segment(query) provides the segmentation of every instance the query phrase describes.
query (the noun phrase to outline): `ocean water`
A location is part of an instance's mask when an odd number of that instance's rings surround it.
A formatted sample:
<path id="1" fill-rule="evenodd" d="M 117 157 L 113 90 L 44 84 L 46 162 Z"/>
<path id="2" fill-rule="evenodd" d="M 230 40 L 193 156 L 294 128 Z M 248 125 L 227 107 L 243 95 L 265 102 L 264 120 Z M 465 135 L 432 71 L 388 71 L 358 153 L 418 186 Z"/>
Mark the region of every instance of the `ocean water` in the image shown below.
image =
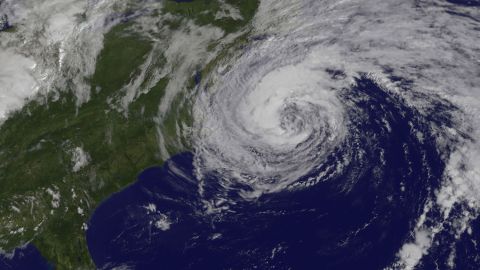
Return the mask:
<path id="1" fill-rule="evenodd" d="M 0 269 L 5 270 L 33 270 L 31 269 L 40 270 L 50 270 L 54 269 L 53 265 L 52 265 L 45 260 L 35 246 L 31 244 L 27 244 L 25 247 L 17 248 L 8 254 L 0 254 Z"/>
<path id="2" fill-rule="evenodd" d="M 480 82 L 479 1 L 443 1 L 311 0 L 299 1 L 263 0 L 251 25 L 253 38 L 229 59 L 222 59 L 210 74 L 197 73 L 193 112 L 195 117 L 191 135 L 192 151 L 171 157 L 163 167 L 148 168 L 140 174 L 136 182 L 102 202 L 91 217 L 86 234 L 89 250 L 96 265 L 102 269 L 128 268 L 137 269 L 351 269 L 480 269 L 479 231 L 480 195 L 480 142 L 480 100 L 477 88 Z M 166 51 L 169 65 L 181 71 L 167 88 L 159 110 L 159 119 L 170 109 L 171 101 L 185 86 L 183 79 L 192 75 L 192 68 L 212 57 L 199 48 L 222 37 L 222 31 L 204 26 L 176 35 Z M 84 77 L 93 72 L 95 56 L 100 49 L 107 15 L 101 6 L 94 7 L 89 25 L 93 31 L 72 31 L 66 48 L 93 48 L 91 52 L 58 59 L 44 65 L 76 70 L 84 57 L 91 59 L 74 74 Z M 37 88 L 37 58 L 23 58 L 11 50 L 0 57 L 19 65 L 1 74 L 19 74 L 15 79 L 4 75 L 2 81 L 23 91 L 0 102 L 0 117 L 23 103 Z M 65 30 L 75 29 L 73 21 L 54 16 L 49 19 L 47 47 L 61 41 Z M 43 90 L 52 85 L 62 86 L 63 75 L 54 71 L 41 77 Z M 26 262 L 38 255 L 34 250 L 3 261 L 5 265 Z M 19 12 L 16 21 L 29 26 L 24 33 L 38 31 L 27 15 Z M 80 103 L 88 101 L 88 85 L 79 85 L 75 92 Z M 31 4 L 24 7 L 48 14 L 48 6 Z M 83 7 L 79 5 L 61 4 L 66 11 L 76 12 Z M 160 138 L 161 157 L 168 157 L 164 141 Z M 0 94 L 11 93 L 8 88 L 0 88 Z M 181 54 L 184 62 L 173 61 Z M 187 50 L 181 45 L 191 43 Z M 137 89 L 130 90 L 133 97 Z"/>
<path id="3" fill-rule="evenodd" d="M 87 236 L 89 250 L 96 265 L 103 270 L 121 267 L 132 269 L 311 269 L 320 266 L 324 269 L 352 269 L 360 265 L 366 269 L 382 269 L 388 267 L 397 258 L 397 252 L 409 238 L 418 216 L 422 214 L 424 202 L 434 195 L 434 190 L 439 187 L 446 166 L 437 150 L 434 138 L 424 121 L 437 121 L 448 125 L 448 111 L 453 110 L 448 103 L 437 105 L 430 119 L 425 119 L 413 108 L 404 104 L 400 97 L 384 91 L 372 80 L 365 77 L 357 79 L 355 87 L 344 92 L 341 98 L 352 105 L 347 113 L 354 119 L 348 127 L 350 139 L 335 148 L 320 164 L 282 191 L 264 194 L 252 200 L 246 199 L 241 195 L 252 187 L 238 183 L 222 187 L 225 176 L 217 173 L 208 174 L 199 179 L 194 166 L 194 153 L 183 153 L 173 157 L 162 167 L 149 168 L 142 172 L 135 183 L 107 199 L 97 208 L 90 221 Z M 449 249 L 440 247 L 424 257 L 423 269 L 435 269 L 435 265 L 447 266 Z M 477 253 L 477 248 L 466 241 L 459 241 L 458 255 L 455 260 L 456 265 L 478 266 L 476 261 L 465 255 Z M 429 215 L 430 220 L 441 219 L 440 212 Z M 388 128 L 383 121 L 379 121 L 380 116 L 387 116 Z M 334 76 L 339 76 L 337 72 L 329 72 Z M 443 237 L 450 237 L 446 230 Z M 416 130 L 411 130 L 412 122 Z"/>

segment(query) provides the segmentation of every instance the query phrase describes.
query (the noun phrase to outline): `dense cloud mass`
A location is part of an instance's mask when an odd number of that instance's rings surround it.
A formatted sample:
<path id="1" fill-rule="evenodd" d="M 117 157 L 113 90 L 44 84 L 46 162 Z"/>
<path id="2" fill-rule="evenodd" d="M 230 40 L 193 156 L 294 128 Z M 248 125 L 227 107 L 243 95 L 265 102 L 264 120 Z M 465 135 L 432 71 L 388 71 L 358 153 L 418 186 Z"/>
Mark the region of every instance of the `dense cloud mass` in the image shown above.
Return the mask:
<path id="1" fill-rule="evenodd" d="M 3 97 L 0 101 L 0 121 L 4 120 L 9 112 L 20 109 L 27 99 L 34 97 L 39 91 L 43 96 L 60 91 L 72 90 L 76 96 L 78 106 L 90 100 L 90 85 L 86 79 L 94 74 L 97 57 L 103 47 L 103 35 L 124 17 L 118 12 L 127 6 L 128 1 L 80 1 L 76 0 L 62 1 L 33 1 L 23 0 L 19 1 L 5 0 L 0 2 L 0 16 L 4 15 L 8 17 L 10 26 L 15 30 L 10 33 L 1 33 L 0 44 L 1 51 L 0 58 L 2 65 L 0 72 L 0 93 Z"/>
<path id="2" fill-rule="evenodd" d="M 366 269 L 479 269 L 480 155 L 480 10 L 478 1 L 442 0 L 429 1 L 361 0 L 262 0 L 252 22 L 236 32 L 167 13 L 157 13 L 164 1 L 76 1 L 26 1 L 0 0 L 0 124 L 29 99 L 49 96 L 51 102 L 67 91 L 72 93 L 77 111 L 102 89 L 90 84 L 104 44 L 104 35 L 120 22 L 135 21 L 128 28 L 151 46 L 134 75 L 102 102 L 101 112 L 117 112 L 129 121 L 131 105 L 164 80 L 161 97 L 153 110 L 155 157 L 166 162 L 164 167 L 144 170 L 138 181 L 99 205 L 89 222 L 82 223 L 82 234 L 85 230 L 90 254 L 98 269 L 130 268 L 147 269 L 161 264 L 172 269 L 310 269 L 313 265 L 331 269 L 354 269 L 360 265 Z M 96 164 L 94 149 L 80 143 L 67 151 L 69 173 L 77 173 Z M 244 15 L 228 1 L 219 1 L 222 7 L 214 15 L 215 20 L 231 17 L 238 23 Z M 56 185 L 44 187 L 55 209 L 59 208 L 64 195 Z M 36 235 L 38 227 L 12 231 L 12 235 L 34 230 Z M 93 184 L 97 179 L 93 169 L 88 176 Z M 100 135 L 110 145 L 112 134 Z M 182 119 L 165 120 L 172 115 L 186 117 Z M 172 156 L 177 149 L 192 150 Z M 85 209 L 78 207 L 76 212 L 83 217 Z"/>
<path id="3" fill-rule="evenodd" d="M 431 183 L 419 176 L 411 181 L 425 181 L 422 188 L 400 187 L 404 193 L 421 198 L 416 206 L 421 208 L 411 221 L 411 237 L 406 238 L 391 267 L 413 269 L 429 251 L 448 253 L 451 258 L 444 264 L 454 267 L 456 249 L 454 241 L 470 230 L 470 222 L 476 218 L 480 201 L 479 193 L 480 183 L 478 167 L 479 153 L 478 135 L 480 100 L 477 92 L 480 79 L 478 29 L 480 9 L 441 1 L 299 1 L 262 1 L 255 23 L 256 39 L 232 61 L 227 60 L 211 79 L 213 86 L 206 85 L 196 104 L 198 137 L 195 141 L 197 171 L 200 179 L 208 179 L 209 174 L 220 174 L 224 191 L 209 200 L 228 200 L 225 194 L 240 187 L 242 197 L 250 199 L 267 193 L 309 188 L 321 181 L 348 181 L 348 177 L 333 178 L 353 168 L 360 171 L 368 167 L 379 169 L 378 178 L 370 181 L 402 181 L 402 174 L 391 180 L 385 174 L 395 165 L 383 155 L 391 151 L 389 144 L 403 144 L 405 158 L 415 173 L 422 169 L 444 171 Z M 446 167 L 428 164 L 428 155 L 416 160 L 412 151 L 423 152 L 422 147 L 433 147 Z M 392 138 L 391 133 L 410 132 L 405 142 Z M 366 83 L 371 87 L 382 93 L 362 93 Z M 370 111 L 363 106 L 378 101 L 376 111 Z M 385 100 L 376 95 L 388 95 Z M 361 172 L 351 178 L 363 176 Z M 453 239 L 442 234 L 452 234 Z"/>

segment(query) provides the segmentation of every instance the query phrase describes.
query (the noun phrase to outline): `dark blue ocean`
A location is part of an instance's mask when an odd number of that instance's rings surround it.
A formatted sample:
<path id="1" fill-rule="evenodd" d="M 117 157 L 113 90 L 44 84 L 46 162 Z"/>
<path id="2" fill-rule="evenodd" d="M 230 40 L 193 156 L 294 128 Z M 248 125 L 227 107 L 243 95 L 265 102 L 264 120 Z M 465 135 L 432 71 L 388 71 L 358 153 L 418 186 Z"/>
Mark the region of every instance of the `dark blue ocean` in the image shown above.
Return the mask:
<path id="1" fill-rule="evenodd" d="M 221 176 L 214 173 L 206 176 L 205 193 L 200 196 L 193 166 L 194 153 L 186 152 L 174 156 L 159 167 L 148 168 L 139 174 L 137 181 L 101 203 L 90 218 L 86 235 L 89 252 L 98 269 L 114 269 L 118 267 L 141 270 L 174 269 L 317 269 L 333 270 L 366 269 L 382 269 L 394 262 L 397 253 L 404 243 L 412 240 L 412 231 L 425 203 L 435 197 L 434 191 L 441 185 L 445 170 L 444 156 L 448 156 L 448 146 L 440 152 L 430 128 L 434 124 L 440 127 L 451 127 L 451 112 L 459 109 L 442 99 L 435 100 L 428 115 L 421 115 L 400 98 L 383 90 L 369 78 L 357 78 L 356 86 L 345 90 L 342 97 L 346 104 L 348 117 L 351 121 L 348 140 L 329 155 L 323 164 L 296 181 L 301 184 L 337 165 L 344 156 L 361 151 L 364 155 L 355 158 L 340 174 L 326 173 L 321 182 L 307 188 L 263 195 L 255 201 L 243 200 L 239 193 L 249 187 L 241 186 L 227 192 L 230 199 L 222 204 L 228 207 L 219 212 L 209 210 L 204 202 L 226 192 L 218 183 Z M 480 270 L 479 248 L 480 238 L 480 218 L 471 223 L 471 234 L 465 233 L 456 239 L 452 228 L 444 228 L 436 237 L 437 243 L 451 243 L 455 251 L 454 266 L 461 270 Z M 30 244 L 0 256 L 0 270 L 40 270 L 55 269 L 41 255 L 34 245 Z M 451 246 L 438 244 L 431 247 L 416 269 L 447 269 Z M 479 0 L 445 0 L 461 6 L 480 6 Z M 412 82 L 391 75 L 390 79 L 405 89 L 412 87 Z M 433 211 L 428 218 L 432 222 L 440 219 L 441 214 Z M 342 76 L 342 71 L 330 70 L 332 80 Z M 422 141 L 411 130 L 412 125 L 424 135 Z M 454 207 L 452 216 L 461 215 L 462 209 Z M 419 100 L 434 100 L 428 96 L 418 95 Z M 201 81 L 200 71 L 194 77 L 197 84 Z M 387 131 L 381 116 L 385 118 L 391 130 Z M 189 2 L 193 0 L 174 0 L 178 2 Z M 462 13 L 451 13 L 460 16 L 467 16 Z M 385 73 L 394 73 L 386 67 Z"/>
<path id="2" fill-rule="evenodd" d="M 434 103 L 431 114 L 426 117 L 405 104 L 401 98 L 383 90 L 368 78 L 358 78 L 355 87 L 341 93 L 350 121 L 349 138 L 328 155 L 323 163 L 297 180 L 296 184 L 303 187 L 263 195 L 254 200 L 245 200 L 239 194 L 250 187 L 240 186 L 226 190 L 218 184 L 222 176 L 213 172 L 204 176 L 204 190 L 200 195 L 198 181 L 194 173 L 193 153 L 185 152 L 172 157 L 161 167 L 149 168 L 140 173 L 136 182 L 102 202 L 91 216 L 86 233 L 89 252 L 98 269 L 114 269 L 119 266 L 142 270 L 155 269 L 356 269 L 382 269 L 392 263 L 403 244 L 412 239 L 411 233 L 426 201 L 435 197 L 434 190 L 440 186 L 445 168 L 444 161 L 429 127 L 432 122 L 449 126 L 449 112 L 457 109 L 447 102 Z M 465 235 L 458 241 L 447 227 L 436 236 L 446 243 L 455 243 L 457 269 L 480 269 L 480 262 L 475 255 L 480 252 L 474 241 L 480 241 L 479 220 L 474 220 L 471 235 Z M 0 257 L 0 269 L 52 269 L 33 245 L 15 251 L 13 258 Z M 437 244 L 423 257 L 418 269 L 446 269 L 450 249 Z M 225 200 L 219 204 L 221 211 L 212 211 L 205 202 L 221 197 Z M 346 167 L 337 166 L 346 155 L 352 158 Z M 322 175 L 322 180 L 313 185 L 307 185 L 310 178 Z M 330 70 L 332 79 L 341 77 L 342 71 Z M 428 218 L 434 222 L 442 214 L 433 212 Z M 422 132 L 421 140 L 416 132 Z M 401 79 L 392 76 L 392 81 Z"/>
<path id="3" fill-rule="evenodd" d="M 45 260 L 35 246 L 29 244 L 21 248 L 17 248 L 8 255 L 4 255 L 0 254 L 0 269 L 3 270 L 51 270 L 55 268 Z"/>
<path id="4" fill-rule="evenodd" d="M 188 152 L 174 156 L 161 167 L 149 168 L 140 174 L 137 182 L 110 197 L 98 207 L 91 218 L 86 236 L 90 253 L 96 265 L 104 270 L 127 265 L 133 269 L 359 269 L 382 269 L 394 261 L 396 254 L 404 242 L 411 238 L 411 231 L 427 199 L 433 197 L 433 190 L 439 186 L 445 165 L 436 147 L 433 135 L 429 134 L 428 122 L 435 121 L 449 124 L 448 111 L 455 109 L 447 103 L 438 103 L 434 109 L 436 113 L 428 119 L 419 116 L 415 110 L 405 105 L 400 98 L 385 92 L 369 79 L 360 77 L 354 89 L 345 92 L 344 100 L 354 105 L 348 113 L 353 120 L 350 127 L 351 139 L 337 149 L 315 170 L 297 180 L 300 184 L 337 164 L 351 149 L 365 152 L 357 157 L 339 174 L 324 174 L 324 180 L 307 188 L 262 195 L 259 199 L 252 201 L 242 199 L 239 193 L 244 187 L 227 191 L 229 199 L 226 210 L 218 212 L 208 211 L 204 201 L 226 192 L 218 184 L 220 175 L 206 175 L 204 193 L 200 196 L 193 166 L 193 154 Z M 479 263 L 467 256 L 477 249 L 466 241 L 458 243 L 456 265 L 478 270 Z M 421 269 L 436 269 L 437 265 L 447 265 L 446 250 L 434 248 L 422 260 Z M 412 124 L 425 135 L 421 141 L 410 129 Z M 165 219 L 169 220 L 168 228 L 156 226 L 156 221 Z M 384 124 L 378 120 L 379 115 L 386 117 L 391 130 L 387 131 Z M 451 237 L 448 231 L 439 235 L 447 240 Z M 332 78 L 339 72 L 332 71 Z"/>

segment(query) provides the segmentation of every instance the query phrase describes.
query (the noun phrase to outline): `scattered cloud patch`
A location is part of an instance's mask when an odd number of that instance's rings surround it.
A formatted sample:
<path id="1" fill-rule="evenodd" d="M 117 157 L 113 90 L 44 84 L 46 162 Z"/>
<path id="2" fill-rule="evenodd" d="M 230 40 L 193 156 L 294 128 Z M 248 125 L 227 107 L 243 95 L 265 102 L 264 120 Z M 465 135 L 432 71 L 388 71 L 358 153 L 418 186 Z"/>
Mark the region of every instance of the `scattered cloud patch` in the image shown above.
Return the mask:
<path id="1" fill-rule="evenodd" d="M 72 170 L 73 172 L 77 172 L 81 170 L 83 168 L 88 165 L 90 161 L 90 157 L 88 153 L 83 150 L 84 149 L 80 147 L 76 147 L 73 151 L 72 156 L 72 161 L 73 165 Z"/>

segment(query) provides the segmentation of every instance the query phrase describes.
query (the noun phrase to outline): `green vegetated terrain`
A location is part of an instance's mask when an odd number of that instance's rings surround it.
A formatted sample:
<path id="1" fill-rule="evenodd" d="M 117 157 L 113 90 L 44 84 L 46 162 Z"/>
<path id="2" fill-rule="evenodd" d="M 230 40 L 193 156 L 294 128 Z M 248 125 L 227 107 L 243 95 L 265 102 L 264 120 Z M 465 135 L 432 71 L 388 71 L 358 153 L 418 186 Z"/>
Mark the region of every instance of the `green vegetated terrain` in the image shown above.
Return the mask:
<path id="1" fill-rule="evenodd" d="M 229 33 L 236 31 L 250 22 L 254 15 L 258 7 L 258 0 L 227 0 L 224 2 L 237 8 L 240 14 L 242 19 L 237 19 L 230 17 L 226 17 L 216 18 L 216 15 L 220 10 L 229 15 L 229 10 L 223 8 L 219 1 L 205 0 L 198 0 L 190 2 L 184 2 L 166 1 L 165 4 L 164 11 L 173 14 L 192 19 L 196 24 L 201 25 L 211 24 L 221 28 L 226 32 Z"/>
<path id="2" fill-rule="evenodd" d="M 163 161 L 160 157 L 157 128 L 158 108 L 169 80 L 168 76 L 159 79 L 154 86 L 130 103 L 126 112 L 114 109 L 111 105 L 122 96 L 122 88 L 137 76 L 146 58 L 152 51 L 153 43 L 143 35 L 130 30 L 135 21 L 117 24 L 105 35 L 104 47 L 98 58 L 94 75 L 88 79 L 91 85 L 91 95 L 89 101 L 77 107 L 74 92 L 66 89 L 28 103 L 20 110 L 12 114 L 0 128 L 0 247 L 7 252 L 25 241 L 31 241 L 56 269 L 95 269 L 89 256 L 85 239 L 85 227 L 91 213 L 100 202 L 134 181 L 137 174 L 147 167 L 161 165 Z M 220 27 L 227 33 L 236 31 L 247 25 L 253 16 L 258 5 L 257 0 L 225 0 L 239 10 L 244 19 L 234 20 L 226 17 L 216 20 L 215 13 L 222 7 L 218 1 L 197 0 L 199 1 L 177 3 L 166 0 L 163 9 L 154 16 L 170 13 L 176 15 L 175 20 L 164 22 L 165 27 L 178 28 L 188 20 L 192 20 L 199 25 L 211 24 Z M 191 124 L 190 104 L 181 103 L 178 97 L 174 102 L 173 113 L 167 114 L 162 126 L 162 132 L 170 136 L 176 136 L 176 123 Z M 72 157 L 79 146 L 88 156 L 88 164 L 77 171 L 72 170 Z M 203 75 L 210 71 L 220 57 L 226 54 L 223 50 L 216 59 L 204 66 Z M 187 150 L 167 142 L 169 154 Z M 160 66 L 164 64 L 164 56 L 160 53 L 152 65 Z M 192 77 L 190 87 L 196 86 Z M 245 34 L 238 39 L 246 41 Z M 147 71 L 146 80 L 151 79 Z"/>

